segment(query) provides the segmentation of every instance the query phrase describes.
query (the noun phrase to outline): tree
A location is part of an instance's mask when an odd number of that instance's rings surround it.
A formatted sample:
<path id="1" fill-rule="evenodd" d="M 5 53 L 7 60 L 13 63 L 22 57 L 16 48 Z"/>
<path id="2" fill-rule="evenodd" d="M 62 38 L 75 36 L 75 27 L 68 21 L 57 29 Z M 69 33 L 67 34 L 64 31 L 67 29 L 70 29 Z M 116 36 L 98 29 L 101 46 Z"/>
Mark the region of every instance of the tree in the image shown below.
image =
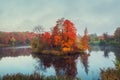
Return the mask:
<path id="1" fill-rule="evenodd" d="M 119 27 L 115 30 L 114 35 L 116 40 L 119 41 L 120 41 L 120 27 Z"/>
<path id="2" fill-rule="evenodd" d="M 73 23 L 69 20 L 65 20 L 63 25 L 64 27 L 63 28 L 63 32 L 62 37 L 63 35 L 62 40 L 62 50 L 66 52 L 68 51 L 72 51 L 73 49 L 74 43 L 75 45 L 76 37 L 76 28 L 75 28 Z"/>
<path id="3" fill-rule="evenodd" d="M 33 30 L 37 35 L 38 36 L 33 36 L 37 39 L 33 39 L 32 38 L 31 43 L 34 48 L 32 48 L 36 51 L 35 52 L 39 51 L 39 48 L 41 50 L 43 48 L 42 35 L 44 31 L 44 28 L 40 25 L 36 26 L 35 26 Z M 35 42 L 36 40 L 36 44 Z"/>
<path id="4" fill-rule="evenodd" d="M 107 32 L 103 34 L 104 39 L 107 40 L 108 38 L 108 33 Z"/>
<path id="5" fill-rule="evenodd" d="M 48 48 L 51 46 L 51 36 L 49 32 L 44 32 L 46 33 L 43 33 L 41 37 L 42 39 L 42 43 L 44 46 L 43 47 L 47 49 Z"/>
<path id="6" fill-rule="evenodd" d="M 53 47 L 55 47 L 60 48 L 61 46 L 62 34 L 62 30 L 63 26 L 64 18 L 60 19 L 58 19 L 57 23 L 56 21 L 56 26 L 54 28 L 53 26 L 51 38 Z"/>
<path id="7" fill-rule="evenodd" d="M 33 32 L 37 33 L 38 35 L 39 40 L 40 38 L 42 33 L 44 32 L 44 28 L 40 25 L 36 26 L 35 26 L 33 30 Z"/>
<path id="8" fill-rule="evenodd" d="M 31 43 L 32 51 L 37 53 L 38 52 L 42 49 L 42 45 L 40 43 L 38 38 L 34 37 L 31 41 Z"/>
<path id="9" fill-rule="evenodd" d="M 89 46 L 88 43 L 88 37 L 87 33 L 88 35 L 87 28 L 85 28 L 84 35 L 81 40 L 82 44 L 82 50 L 86 50 L 91 48 Z"/>
<path id="10" fill-rule="evenodd" d="M 65 20 L 64 23 L 64 30 L 63 33 L 65 42 L 66 41 L 70 40 L 69 39 L 73 41 L 74 43 L 76 39 L 76 28 L 75 28 L 73 23 L 71 21 L 67 20 Z"/>
<path id="11" fill-rule="evenodd" d="M 60 19 L 59 18 L 56 25 L 52 30 L 52 36 L 51 34 L 52 44 L 53 46 L 58 48 L 61 49 L 63 50 L 61 51 L 66 51 L 64 52 L 69 51 L 73 50 L 73 47 L 75 43 L 76 39 L 76 28 L 75 28 L 73 23 L 69 20 L 64 20 L 64 18 Z"/>
<path id="12" fill-rule="evenodd" d="M 16 39 L 12 36 L 11 38 L 12 46 L 15 46 Z"/>

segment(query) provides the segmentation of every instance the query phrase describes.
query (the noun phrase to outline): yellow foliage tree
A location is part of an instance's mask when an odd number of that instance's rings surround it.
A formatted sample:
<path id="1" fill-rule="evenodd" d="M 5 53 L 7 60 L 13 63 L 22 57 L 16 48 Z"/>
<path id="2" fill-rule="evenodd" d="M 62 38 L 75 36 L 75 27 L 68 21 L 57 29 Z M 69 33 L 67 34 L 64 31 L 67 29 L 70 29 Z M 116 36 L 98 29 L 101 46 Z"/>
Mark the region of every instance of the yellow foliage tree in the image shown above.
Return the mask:
<path id="1" fill-rule="evenodd" d="M 13 37 L 11 38 L 12 46 L 15 46 L 16 39 Z"/>
<path id="2" fill-rule="evenodd" d="M 42 47 L 42 45 L 40 45 L 40 40 L 37 38 L 33 38 L 31 41 L 31 45 L 32 51 L 37 53 L 38 51 L 39 53 Z"/>

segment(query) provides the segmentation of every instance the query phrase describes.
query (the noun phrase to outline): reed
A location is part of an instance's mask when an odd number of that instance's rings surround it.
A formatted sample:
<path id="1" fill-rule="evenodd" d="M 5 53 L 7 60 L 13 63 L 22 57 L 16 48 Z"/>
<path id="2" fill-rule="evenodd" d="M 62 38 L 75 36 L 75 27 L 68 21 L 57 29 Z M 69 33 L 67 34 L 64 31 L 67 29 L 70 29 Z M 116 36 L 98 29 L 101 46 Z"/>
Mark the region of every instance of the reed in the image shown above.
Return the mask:
<path id="1" fill-rule="evenodd" d="M 76 78 L 64 76 L 52 76 L 46 77 L 42 75 L 38 74 L 40 73 L 35 73 L 30 75 L 20 74 L 22 73 L 18 73 L 13 75 L 6 74 L 8 75 L 2 76 L 4 77 L 0 79 L 3 80 L 82 80 L 80 78 Z"/>

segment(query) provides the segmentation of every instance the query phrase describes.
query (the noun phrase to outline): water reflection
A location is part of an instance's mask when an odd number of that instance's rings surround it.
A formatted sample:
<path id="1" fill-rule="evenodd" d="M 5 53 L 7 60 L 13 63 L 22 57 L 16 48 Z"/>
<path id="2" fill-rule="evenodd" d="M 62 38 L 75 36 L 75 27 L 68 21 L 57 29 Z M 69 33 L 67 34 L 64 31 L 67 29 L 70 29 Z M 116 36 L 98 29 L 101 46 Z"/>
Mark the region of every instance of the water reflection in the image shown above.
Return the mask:
<path id="1" fill-rule="evenodd" d="M 116 48 L 111 50 L 113 51 L 111 52 L 114 52 L 115 56 L 116 56 L 116 60 L 120 61 L 120 48 Z"/>
<path id="2" fill-rule="evenodd" d="M 33 64 L 37 61 L 35 60 L 34 60 L 30 54 L 31 54 L 31 49 L 27 46 L 23 46 L 26 48 L 18 47 L 12 47 L 0 48 L 0 76 L 7 75 L 5 74 L 9 74 L 24 73 L 22 74 L 26 73 L 24 74 L 29 74 L 33 73 L 34 69 L 34 65 Z M 29 69 L 28 67 L 29 65 Z"/>
<path id="3" fill-rule="evenodd" d="M 57 76 L 63 76 L 63 75 L 71 77 L 76 77 L 77 72 L 78 73 L 76 65 L 77 61 L 79 61 L 78 58 L 80 57 L 81 62 L 83 65 L 86 73 L 88 74 L 88 66 L 89 68 L 88 63 L 88 58 L 90 55 L 85 53 L 85 54 L 80 55 L 68 56 L 63 56 L 57 57 L 59 56 L 55 56 L 47 55 L 49 56 L 43 55 L 32 54 L 34 58 L 39 58 L 40 60 L 39 61 L 39 65 L 40 69 L 39 67 L 40 70 L 42 67 L 43 70 L 52 66 L 54 67 L 55 71 Z M 44 69 L 43 67 L 44 65 Z"/>
<path id="4" fill-rule="evenodd" d="M 108 58 L 109 56 L 110 51 L 110 47 L 100 47 L 101 51 L 104 51 L 104 57 Z"/>
<path id="5" fill-rule="evenodd" d="M 12 47 L 0 48 L 0 59 L 4 57 L 9 57 L 7 56 L 11 57 L 15 57 L 23 55 L 30 55 L 31 51 L 30 47 L 29 46 L 26 46 L 22 47 Z M 25 48 L 24 49 L 24 47 L 25 47 Z"/>
<path id="6" fill-rule="evenodd" d="M 91 49 L 91 51 L 97 51 L 95 52 L 102 51 L 104 52 L 104 56 L 105 58 L 109 58 L 109 54 L 112 50 L 113 52 L 113 47 L 109 46 L 92 46 Z"/>
<path id="7" fill-rule="evenodd" d="M 89 66 L 88 63 L 88 56 L 89 58 L 90 54 L 85 54 L 87 53 L 84 54 L 80 56 L 80 60 L 84 67 L 86 73 L 87 75 L 89 70 L 88 69 Z"/>
<path id="8" fill-rule="evenodd" d="M 83 80 L 94 80 L 92 79 L 97 80 L 100 76 L 100 69 L 106 68 L 105 69 L 109 67 L 114 68 L 115 66 L 113 62 L 114 61 L 117 59 L 120 60 L 120 51 L 119 49 L 115 49 L 110 47 L 98 47 L 100 46 L 94 47 L 95 46 L 91 47 L 91 51 L 90 54 L 79 54 L 72 56 L 59 56 L 43 55 L 33 54 L 31 53 L 31 49 L 28 47 L 20 47 L 0 48 L 0 75 L 4 75 L 8 73 L 12 73 L 12 74 L 20 72 L 20 73 L 31 74 L 37 71 L 38 72 L 46 76 L 52 76 L 50 75 L 56 76 L 54 75 L 60 76 L 64 75 L 74 77 L 81 77 L 82 79 Z"/>
<path id="9" fill-rule="evenodd" d="M 55 56 L 50 56 L 52 55 L 47 56 L 43 55 L 44 56 L 39 55 L 35 55 L 34 53 L 33 57 L 36 58 L 36 57 L 40 59 L 40 63 L 39 61 L 40 66 L 43 66 L 43 64 L 45 69 L 50 67 L 53 66 L 56 72 L 57 77 L 58 76 L 63 76 L 64 75 L 68 76 L 75 77 L 77 73 L 76 62 L 75 61 L 79 56 L 80 55 L 70 56 L 64 56 L 66 57 L 60 56 L 61 57 Z"/>

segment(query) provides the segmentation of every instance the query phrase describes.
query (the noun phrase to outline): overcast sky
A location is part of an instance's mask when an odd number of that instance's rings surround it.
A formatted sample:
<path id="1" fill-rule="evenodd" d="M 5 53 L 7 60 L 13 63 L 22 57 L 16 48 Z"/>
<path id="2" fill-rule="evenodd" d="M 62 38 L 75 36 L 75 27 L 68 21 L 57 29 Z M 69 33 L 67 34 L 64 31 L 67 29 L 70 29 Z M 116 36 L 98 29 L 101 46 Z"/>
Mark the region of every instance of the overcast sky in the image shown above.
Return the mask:
<path id="1" fill-rule="evenodd" d="M 63 17 L 72 21 L 77 29 L 77 31 L 79 34 L 83 34 L 83 32 L 86 26 L 88 29 L 88 33 L 93 34 L 91 33 L 96 33 L 99 35 L 103 34 L 104 32 L 108 32 L 108 34 L 113 34 L 116 28 L 119 27 L 120 27 L 120 0 L 0 0 L 0 31 L 32 31 L 34 26 L 38 25 L 42 25 L 45 29 L 45 30 L 49 30 L 51 26 L 52 27 L 55 26 L 56 22 L 56 20 Z"/>

